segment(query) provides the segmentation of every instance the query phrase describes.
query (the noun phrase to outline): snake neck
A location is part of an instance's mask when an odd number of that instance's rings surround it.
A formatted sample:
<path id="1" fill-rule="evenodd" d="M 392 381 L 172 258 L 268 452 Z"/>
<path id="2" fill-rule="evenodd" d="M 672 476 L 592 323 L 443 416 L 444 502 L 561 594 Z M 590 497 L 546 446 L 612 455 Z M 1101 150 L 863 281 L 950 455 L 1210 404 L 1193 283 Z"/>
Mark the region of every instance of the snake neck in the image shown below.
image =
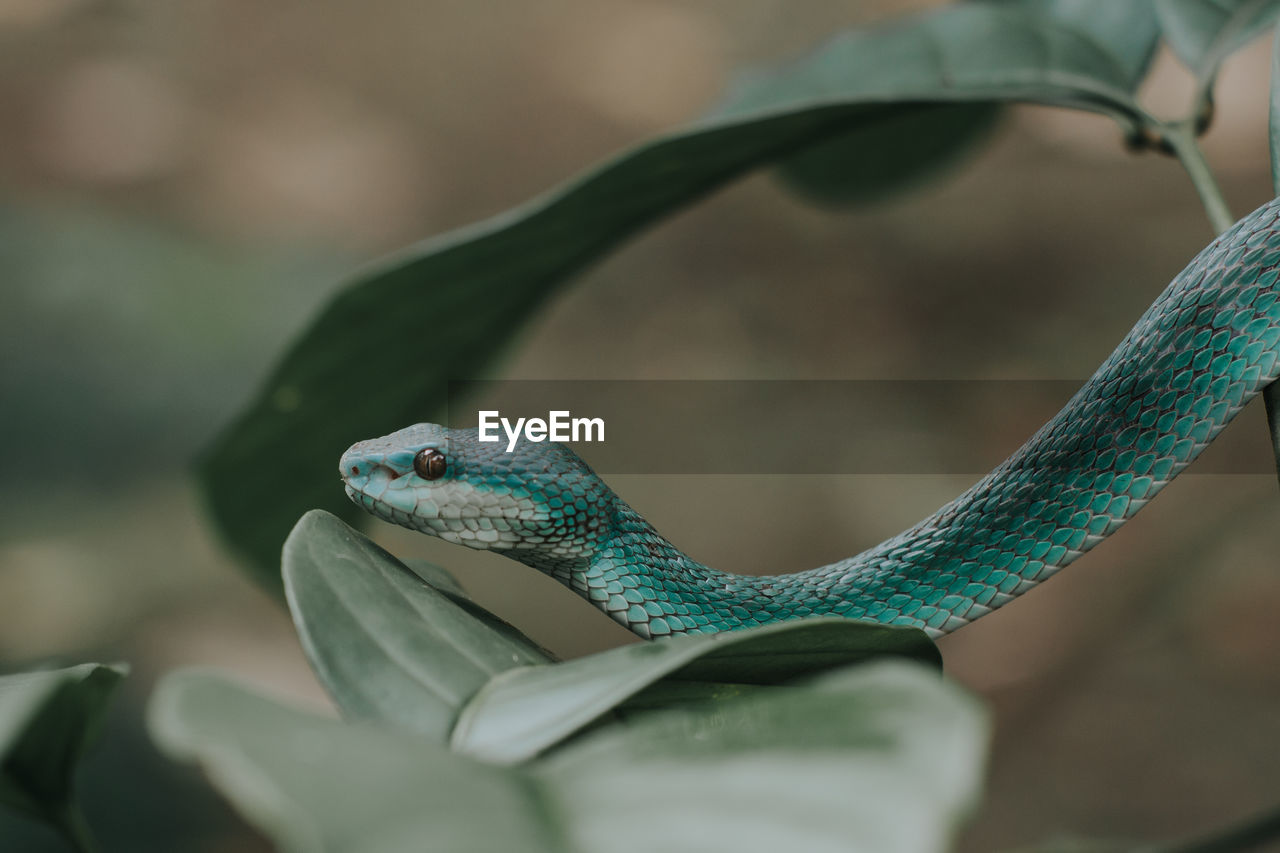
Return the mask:
<path id="1" fill-rule="evenodd" d="M 515 560 L 549 575 L 575 591 L 618 622 L 644 638 L 653 638 L 682 633 L 712 633 L 824 612 L 822 590 L 812 590 L 801 575 L 761 577 L 728 573 L 712 568 L 687 556 L 617 495 L 609 491 L 609 524 L 581 539 L 579 555 L 565 557 L 534 550 L 507 552 Z"/>

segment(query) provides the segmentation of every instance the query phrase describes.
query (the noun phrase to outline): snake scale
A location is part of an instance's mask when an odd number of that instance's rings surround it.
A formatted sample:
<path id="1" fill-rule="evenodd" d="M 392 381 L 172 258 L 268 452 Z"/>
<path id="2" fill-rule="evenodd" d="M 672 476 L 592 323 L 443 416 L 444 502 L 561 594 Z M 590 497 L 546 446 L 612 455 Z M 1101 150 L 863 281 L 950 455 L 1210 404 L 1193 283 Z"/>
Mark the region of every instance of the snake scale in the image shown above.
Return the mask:
<path id="1" fill-rule="evenodd" d="M 806 616 L 831 615 L 922 628 L 934 636 L 952 631 L 1006 603 L 1057 572 L 1120 527 L 1196 457 L 1245 404 L 1280 373 L 1280 202 L 1279 198 L 1241 220 L 1201 252 L 1155 301 L 1112 354 L 1061 411 L 997 468 L 929 518 L 864 553 L 812 570 L 776 576 L 747 576 L 717 571 L 684 555 L 614 493 L 573 451 L 560 444 L 522 441 L 509 453 L 503 443 L 480 443 L 476 431 L 421 424 L 351 446 L 339 464 L 349 498 L 378 517 L 457 543 L 498 552 L 553 576 L 642 637 L 728 630 Z"/>

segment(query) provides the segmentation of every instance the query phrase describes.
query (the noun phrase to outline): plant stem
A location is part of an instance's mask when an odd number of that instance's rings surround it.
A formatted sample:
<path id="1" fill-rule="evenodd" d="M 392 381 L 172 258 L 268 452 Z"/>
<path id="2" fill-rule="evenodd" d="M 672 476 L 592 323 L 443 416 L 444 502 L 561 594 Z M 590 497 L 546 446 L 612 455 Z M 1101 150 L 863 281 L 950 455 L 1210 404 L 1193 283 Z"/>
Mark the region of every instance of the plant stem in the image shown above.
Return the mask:
<path id="1" fill-rule="evenodd" d="M 1215 233 L 1221 234 L 1233 224 L 1235 220 L 1194 136 L 1194 131 L 1187 122 L 1164 125 L 1161 129 L 1163 137 L 1181 162 L 1198 193 Z"/>

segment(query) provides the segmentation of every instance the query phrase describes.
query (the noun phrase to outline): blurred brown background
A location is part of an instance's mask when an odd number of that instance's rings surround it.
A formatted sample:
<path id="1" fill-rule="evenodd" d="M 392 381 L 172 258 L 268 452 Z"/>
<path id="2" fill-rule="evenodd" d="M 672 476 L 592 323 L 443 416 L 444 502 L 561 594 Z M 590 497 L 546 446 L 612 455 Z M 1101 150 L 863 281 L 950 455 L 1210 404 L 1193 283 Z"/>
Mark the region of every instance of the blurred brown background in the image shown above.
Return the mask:
<path id="1" fill-rule="evenodd" d="M 444 2 L 0 0 L 0 447 L 0 667 L 13 670 L 45 660 L 127 659 L 135 668 L 86 783 L 89 818 L 113 849 L 246 850 L 258 844 L 195 779 L 151 754 L 140 728 L 142 702 L 159 673 L 187 663 L 221 666 L 276 692 L 323 704 L 284 612 L 243 578 L 206 526 L 188 472 L 194 454 L 249 395 L 283 345 L 353 268 L 406 242 L 501 212 L 631 143 L 699 115 L 740 66 L 786 60 L 839 30 L 934 5 L 926 2 L 731 0 L 577 0 Z M 567 289 L 532 326 L 505 375 L 533 379 L 791 378 L 1082 379 L 1093 370 L 1156 294 L 1212 235 L 1190 183 L 1171 159 L 1127 154 L 1108 120 L 1064 111 L 1018 107 L 964 168 L 880 206 L 836 213 L 797 202 L 765 174 L 741 182 L 643 235 Z M 1042 589 L 941 643 L 950 673 L 987 699 L 997 724 L 988 796 L 960 846 L 995 851 L 1061 833 L 1155 839 L 1193 833 L 1280 802 L 1280 573 L 1275 476 L 1190 473 L 1106 545 Z M 677 544 L 715 567 L 753 572 L 796 571 L 850 555 L 930 513 L 973 480 L 959 476 L 655 477 L 613 477 L 613 485 Z M 630 635 L 563 589 L 511 562 L 381 526 L 376 535 L 396 552 L 428 557 L 456 571 L 480 601 L 560 654 L 577 655 L 631 640 Z M 1267 40 L 1231 59 L 1218 86 L 1218 118 L 1204 146 L 1238 216 L 1271 197 L 1266 144 Z M 1157 113 L 1180 113 L 1190 84 L 1172 57 L 1162 53 L 1144 94 Z M 1252 405 L 1223 439 L 1259 473 L 1269 470 L 1262 410 Z M 1013 401 L 989 415 L 991 453 L 1010 451 L 1037 426 Z M 40 830 L 0 816 L 0 847 L 58 849 Z M 920 423 L 921 455 L 947 424 Z"/>

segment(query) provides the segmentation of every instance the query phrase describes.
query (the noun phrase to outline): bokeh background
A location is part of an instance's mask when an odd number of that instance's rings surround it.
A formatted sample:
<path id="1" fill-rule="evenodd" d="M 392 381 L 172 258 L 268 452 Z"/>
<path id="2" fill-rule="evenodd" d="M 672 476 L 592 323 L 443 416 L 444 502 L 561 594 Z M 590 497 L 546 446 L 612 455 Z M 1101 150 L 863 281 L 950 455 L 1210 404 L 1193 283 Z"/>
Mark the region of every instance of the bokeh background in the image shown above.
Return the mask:
<path id="1" fill-rule="evenodd" d="M 144 701 L 156 677 L 177 665 L 216 665 L 283 696 L 324 707 L 285 612 L 244 578 L 206 523 L 190 474 L 193 457 L 249 396 L 286 343 L 353 269 L 412 240 L 472 222 L 523 201 L 627 145 L 693 118 L 712 105 L 737 68 L 786 61 L 837 31 L 932 6 L 932 2 L 737 0 L 380 1 L 0 0 L 0 566 L 0 669 L 13 670 L 47 661 L 128 660 L 135 667 L 83 781 L 88 817 L 109 850 L 266 850 L 197 777 L 155 755 L 142 728 Z M 1172 159 L 1128 154 L 1108 120 L 1066 111 L 1017 107 L 959 170 L 877 206 L 832 212 L 798 201 L 766 174 L 748 178 L 643 234 L 566 289 L 532 324 L 502 375 L 530 379 L 1084 379 L 1212 232 L 1191 187 Z M 1189 473 L 1107 544 L 1046 586 L 941 643 L 949 672 L 987 700 L 997 722 L 988 793 L 960 848 L 997 851 L 1063 833 L 1156 839 L 1194 833 L 1280 801 L 1280 599 L 1278 497 L 1260 405 L 1252 405 L 1222 440 L 1235 474 Z M 970 474 L 851 476 L 616 476 L 612 484 L 676 543 L 713 566 L 751 572 L 795 571 L 847 556 L 913 523 L 970 484 Z M 516 564 L 380 526 L 376 535 L 395 552 L 431 558 L 455 571 L 479 601 L 564 656 L 632 641 L 630 635 L 563 589 Z M 1270 198 L 1266 119 L 1269 45 L 1263 39 L 1226 64 L 1206 151 L 1238 216 Z M 1016 397 L 987 407 L 986 453 L 1008 453 L 1037 425 Z M 1185 73 L 1163 52 L 1143 95 L 1157 113 L 1179 114 L 1191 88 Z M 0 849 L 60 849 L 43 829 L 0 814 Z M 948 423 L 922 419 L 915 430 L 924 456 Z"/>

